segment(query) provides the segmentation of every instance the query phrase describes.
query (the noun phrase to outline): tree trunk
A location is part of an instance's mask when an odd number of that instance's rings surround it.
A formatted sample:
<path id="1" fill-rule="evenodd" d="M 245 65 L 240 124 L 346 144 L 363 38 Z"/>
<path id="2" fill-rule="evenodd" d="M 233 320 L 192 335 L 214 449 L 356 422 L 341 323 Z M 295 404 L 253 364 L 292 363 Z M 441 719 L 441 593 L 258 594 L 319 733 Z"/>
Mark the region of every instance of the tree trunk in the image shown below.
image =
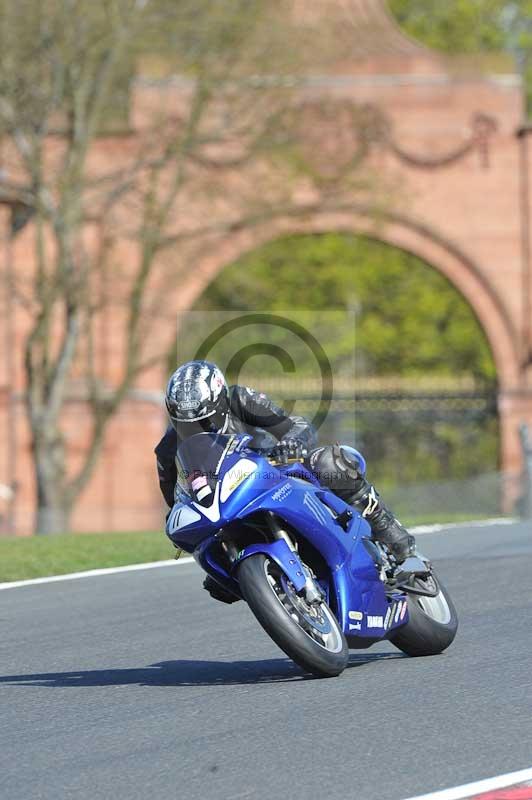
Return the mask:
<path id="1" fill-rule="evenodd" d="M 39 505 L 37 509 L 35 525 L 35 534 L 40 535 L 48 535 L 68 532 L 70 529 L 70 521 L 71 509 L 58 506 L 51 506 Z"/>
<path id="2" fill-rule="evenodd" d="M 65 491 L 65 454 L 61 435 L 51 436 L 48 431 L 44 436 L 37 436 L 33 444 L 35 471 L 37 508 L 36 512 L 35 533 L 39 535 L 45 535 L 69 532 L 72 504 Z"/>

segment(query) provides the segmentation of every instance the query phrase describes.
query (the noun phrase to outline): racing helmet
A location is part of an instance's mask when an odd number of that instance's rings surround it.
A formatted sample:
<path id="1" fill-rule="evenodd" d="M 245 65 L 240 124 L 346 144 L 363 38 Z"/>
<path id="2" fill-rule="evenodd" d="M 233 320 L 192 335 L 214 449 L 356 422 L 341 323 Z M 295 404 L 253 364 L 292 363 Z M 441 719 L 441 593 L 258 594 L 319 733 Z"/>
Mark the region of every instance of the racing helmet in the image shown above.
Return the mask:
<path id="1" fill-rule="evenodd" d="M 185 439 L 197 433 L 204 432 L 224 433 L 229 421 L 229 396 L 227 383 L 221 370 L 213 363 L 202 360 L 194 360 L 181 365 L 170 377 L 166 390 L 165 401 L 170 420 L 180 439 Z"/>

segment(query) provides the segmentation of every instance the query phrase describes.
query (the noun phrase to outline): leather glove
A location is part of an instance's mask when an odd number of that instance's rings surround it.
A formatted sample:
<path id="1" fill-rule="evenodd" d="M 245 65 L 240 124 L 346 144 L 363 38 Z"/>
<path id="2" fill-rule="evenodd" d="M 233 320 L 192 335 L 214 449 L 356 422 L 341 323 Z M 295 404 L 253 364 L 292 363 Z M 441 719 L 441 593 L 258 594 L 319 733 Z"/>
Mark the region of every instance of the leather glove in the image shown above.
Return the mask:
<path id="1" fill-rule="evenodd" d="M 307 449 L 303 443 L 295 439 L 290 438 L 288 439 L 282 440 L 270 451 L 270 458 L 275 461 L 282 463 L 286 463 L 290 460 L 302 460 L 307 453 Z"/>

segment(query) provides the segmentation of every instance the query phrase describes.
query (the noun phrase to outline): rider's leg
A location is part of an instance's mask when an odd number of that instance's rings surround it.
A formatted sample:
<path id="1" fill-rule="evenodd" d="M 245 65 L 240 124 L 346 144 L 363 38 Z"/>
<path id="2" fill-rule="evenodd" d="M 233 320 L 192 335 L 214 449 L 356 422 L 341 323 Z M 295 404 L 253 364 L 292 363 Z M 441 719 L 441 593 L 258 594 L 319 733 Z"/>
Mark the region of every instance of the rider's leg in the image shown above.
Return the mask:
<path id="1" fill-rule="evenodd" d="M 365 462 L 361 455 L 351 447 L 336 445 L 314 449 L 306 459 L 306 464 L 316 476 L 320 482 L 360 512 L 370 525 L 374 539 L 387 545 L 392 551 L 400 563 L 415 551 L 415 539 L 401 524 L 383 502 L 373 485 L 368 482 L 365 475 Z"/>

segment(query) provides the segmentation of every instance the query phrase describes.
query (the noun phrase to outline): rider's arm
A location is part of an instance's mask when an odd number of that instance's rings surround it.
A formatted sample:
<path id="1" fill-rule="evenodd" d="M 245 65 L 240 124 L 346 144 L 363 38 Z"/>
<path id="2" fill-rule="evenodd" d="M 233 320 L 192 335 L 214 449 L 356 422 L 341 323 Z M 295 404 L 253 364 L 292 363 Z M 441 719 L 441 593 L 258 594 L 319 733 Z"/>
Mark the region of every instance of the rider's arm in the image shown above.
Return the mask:
<path id="1" fill-rule="evenodd" d="M 157 460 L 157 468 L 160 488 L 167 505 L 171 508 L 174 504 L 174 489 L 177 478 L 177 472 L 175 460 L 177 445 L 177 434 L 170 425 L 163 437 L 156 447 L 155 452 Z"/>
<path id="2" fill-rule="evenodd" d="M 301 416 L 288 414 L 263 393 L 257 392 L 249 387 L 233 386 L 230 390 L 230 402 L 231 412 L 249 426 L 263 429 L 274 435 L 279 440 L 285 440 L 294 439 L 309 449 L 315 446 L 317 441 L 316 433 L 310 422 Z"/>

